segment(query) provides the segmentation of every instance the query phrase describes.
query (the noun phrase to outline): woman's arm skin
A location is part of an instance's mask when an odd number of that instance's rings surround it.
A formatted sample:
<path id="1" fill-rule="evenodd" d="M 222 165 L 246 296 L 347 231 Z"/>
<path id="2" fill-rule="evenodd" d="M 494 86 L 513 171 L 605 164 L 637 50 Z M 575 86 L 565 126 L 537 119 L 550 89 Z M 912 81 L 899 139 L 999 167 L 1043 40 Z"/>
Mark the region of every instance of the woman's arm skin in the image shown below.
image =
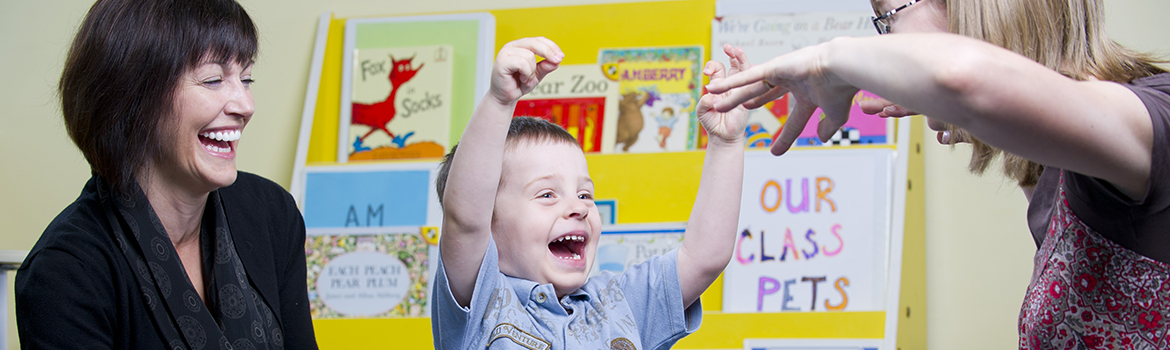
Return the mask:
<path id="1" fill-rule="evenodd" d="M 961 127 L 989 144 L 1045 165 L 1069 170 L 1106 180 L 1132 199 L 1143 198 L 1147 190 L 1152 148 L 1152 123 L 1143 102 L 1128 89 L 1118 83 L 1095 81 L 1076 81 L 1010 51 L 984 42 L 952 34 L 926 33 L 890 35 L 864 38 L 840 38 L 778 57 L 742 73 L 708 85 L 709 92 L 721 93 L 740 86 L 748 86 L 732 92 L 715 107 L 719 110 L 729 110 L 741 103 L 751 109 L 791 91 L 796 97 L 796 106 L 788 121 L 795 124 L 785 129 L 772 153 L 784 154 L 817 106 L 825 111 L 827 119 L 818 126 L 818 136 L 826 138 L 846 121 L 852 96 L 859 88 L 871 91 L 910 110 L 920 112 L 940 121 Z M 766 78 L 771 89 L 760 81 Z"/>

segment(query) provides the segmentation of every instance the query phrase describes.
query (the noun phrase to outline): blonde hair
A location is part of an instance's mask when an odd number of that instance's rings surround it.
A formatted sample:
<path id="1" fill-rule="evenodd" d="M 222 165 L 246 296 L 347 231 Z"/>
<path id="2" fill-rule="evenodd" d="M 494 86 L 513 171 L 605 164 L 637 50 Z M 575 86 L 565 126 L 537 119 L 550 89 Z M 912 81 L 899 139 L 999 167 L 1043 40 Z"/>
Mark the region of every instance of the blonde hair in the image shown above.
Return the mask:
<path id="1" fill-rule="evenodd" d="M 1152 56 L 1127 49 L 1108 38 L 1104 30 L 1104 17 L 1103 0 L 945 0 L 950 32 L 985 41 L 1015 52 L 1073 79 L 1080 80 L 1094 79 L 1124 83 L 1143 77 L 1165 72 L 1153 63 L 1164 63 Z M 973 173 L 982 174 L 997 155 L 1004 154 L 1004 173 L 1022 186 L 1034 186 L 1043 170 L 1042 165 L 991 146 L 965 132 L 966 138 L 975 146 L 969 168 Z M 951 125 L 950 130 L 953 136 L 963 131 Z"/>

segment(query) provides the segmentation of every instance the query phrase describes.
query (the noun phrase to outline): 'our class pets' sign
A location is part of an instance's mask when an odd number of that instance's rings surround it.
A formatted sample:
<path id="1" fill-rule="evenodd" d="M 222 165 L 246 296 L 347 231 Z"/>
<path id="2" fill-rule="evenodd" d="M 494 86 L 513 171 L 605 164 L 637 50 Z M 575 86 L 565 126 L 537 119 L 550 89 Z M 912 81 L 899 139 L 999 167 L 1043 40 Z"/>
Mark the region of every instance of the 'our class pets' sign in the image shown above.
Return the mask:
<path id="1" fill-rule="evenodd" d="M 749 151 L 746 155 L 744 184 L 738 232 L 732 259 L 724 273 L 724 312 L 838 311 L 871 311 L 884 309 L 892 188 L 891 182 L 894 151 L 889 149 L 791 151 L 779 158 L 766 151 Z"/>

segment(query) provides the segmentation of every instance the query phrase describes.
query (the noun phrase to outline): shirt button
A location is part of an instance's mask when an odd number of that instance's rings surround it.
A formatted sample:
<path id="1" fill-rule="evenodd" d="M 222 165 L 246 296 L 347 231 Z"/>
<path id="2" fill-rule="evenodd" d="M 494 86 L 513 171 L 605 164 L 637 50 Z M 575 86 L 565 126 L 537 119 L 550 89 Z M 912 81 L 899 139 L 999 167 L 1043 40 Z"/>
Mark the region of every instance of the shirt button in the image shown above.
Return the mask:
<path id="1" fill-rule="evenodd" d="M 538 293 L 536 300 L 538 303 L 542 303 L 546 301 L 546 297 L 545 293 Z"/>

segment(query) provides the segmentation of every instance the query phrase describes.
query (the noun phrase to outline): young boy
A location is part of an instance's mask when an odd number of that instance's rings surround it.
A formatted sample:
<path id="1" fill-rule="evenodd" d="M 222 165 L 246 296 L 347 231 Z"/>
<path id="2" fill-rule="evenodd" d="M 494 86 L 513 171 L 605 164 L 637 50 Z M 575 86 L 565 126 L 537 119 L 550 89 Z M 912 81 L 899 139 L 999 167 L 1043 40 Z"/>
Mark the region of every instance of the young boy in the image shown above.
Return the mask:
<path id="1" fill-rule="evenodd" d="M 619 276 L 607 273 L 586 280 L 594 260 L 601 224 L 584 155 L 574 138 L 558 126 L 538 119 L 512 117 L 518 98 L 531 91 L 544 76 L 557 68 L 564 55 L 553 41 L 543 38 L 527 38 L 508 43 L 501 49 L 493 67 L 490 90 L 474 112 L 460 142 L 441 165 L 437 186 L 444 212 L 438 269 L 433 290 L 432 327 L 436 349 L 668 349 L 680 338 L 697 330 L 701 318 L 700 295 L 717 277 L 730 260 L 737 226 L 743 175 L 743 141 L 746 113 L 742 108 L 719 114 L 711 108 L 720 96 L 705 95 L 697 108 L 703 125 L 710 135 L 701 183 L 681 248 L 630 268 Z M 747 68 L 741 51 L 727 51 L 732 58 L 732 74 Z M 723 65 L 712 61 L 703 74 L 725 76 Z"/>

